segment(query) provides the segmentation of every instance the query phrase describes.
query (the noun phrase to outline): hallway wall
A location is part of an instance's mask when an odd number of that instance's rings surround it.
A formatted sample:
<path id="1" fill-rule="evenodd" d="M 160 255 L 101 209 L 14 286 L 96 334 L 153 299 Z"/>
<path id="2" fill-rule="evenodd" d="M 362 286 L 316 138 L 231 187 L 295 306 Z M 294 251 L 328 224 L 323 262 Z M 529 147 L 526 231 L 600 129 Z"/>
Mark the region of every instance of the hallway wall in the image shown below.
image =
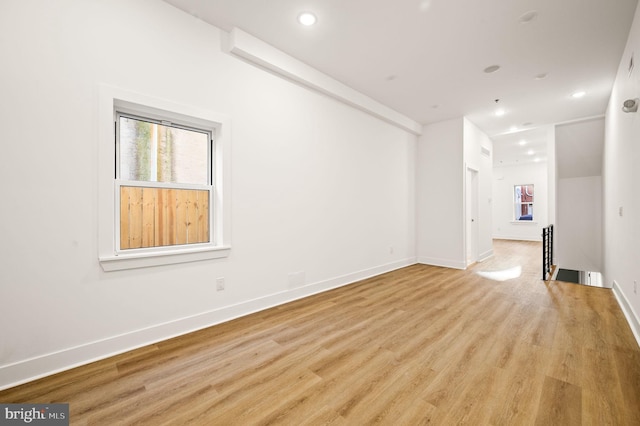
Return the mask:
<path id="1" fill-rule="evenodd" d="M 637 64 L 640 53 L 640 7 L 636 12 L 625 50 L 622 57 L 606 113 L 606 122 L 603 173 L 603 199 L 604 279 L 607 284 L 612 285 L 635 330 L 636 337 L 640 343 L 640 223 L 638 213 L 640 209 L 640 142 L 640 113 L 625 113 L 621 110 L 624 100 L 640 97 L 640 69 Z M 636 65 L 631 72 L 628 68 L 634 53 Z"/>
<path id="2" fill-rule="evenodd" d="M 565 178 L 558 181 L 558 202 L 557 225 L 554 229 L 554 246 L 557 265 L 561 268 L 582 271 L 602 272 L 602 179 L 599 175 L 590 177 Z"/>
<path id="3" fill-rule="evenodd" d="M 415 162 L 416 136 L 373 116 L 229 55 L 220 48 L 226 33 L 159 0 L 5 0 L 0 3 L 0 79 L 3 83 L 0 101 L 4 155 L 0 155 L 0 197 L 9 207 L 0 211 L 2 266 L 0 270 L 0 387 L 164 339 L 415 262 Z M 228 258 L 111 272 L 103 271 L 98 261 L 99 87 L 104 85 L 229 117 L 231 122 L 231 177 L 224 190 L 231 192 L 231 251 Z M 216 292 L 216 278 L 225 278 L 226 290 Z"/>

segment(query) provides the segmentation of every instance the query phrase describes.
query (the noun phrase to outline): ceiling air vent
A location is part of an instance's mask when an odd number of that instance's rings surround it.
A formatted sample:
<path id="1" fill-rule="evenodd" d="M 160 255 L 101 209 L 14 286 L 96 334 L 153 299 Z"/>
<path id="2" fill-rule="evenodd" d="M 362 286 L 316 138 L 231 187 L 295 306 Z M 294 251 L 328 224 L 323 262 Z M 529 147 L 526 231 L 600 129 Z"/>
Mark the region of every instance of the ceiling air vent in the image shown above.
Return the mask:
<path id="1" fill-rule="evenodd" d="M 491 153 L 491 151 L 487 148 L 483 146 L 481 146 L 481 151 L 482 155 L 487 156 L 485 157 L 490 157 Z"/>

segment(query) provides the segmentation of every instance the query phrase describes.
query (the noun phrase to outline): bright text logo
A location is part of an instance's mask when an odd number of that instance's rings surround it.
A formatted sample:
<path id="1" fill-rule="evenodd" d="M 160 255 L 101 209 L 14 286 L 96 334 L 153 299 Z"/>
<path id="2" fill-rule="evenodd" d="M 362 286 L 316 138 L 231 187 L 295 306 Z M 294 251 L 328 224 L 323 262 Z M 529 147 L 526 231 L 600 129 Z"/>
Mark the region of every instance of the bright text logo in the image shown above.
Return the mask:
<path id="1" fill-rule="evenodd" d="M 69 426 L 69 404 L 0 404 L 0 425 L 10 425 L 31 424 L 41 426 Z"/>

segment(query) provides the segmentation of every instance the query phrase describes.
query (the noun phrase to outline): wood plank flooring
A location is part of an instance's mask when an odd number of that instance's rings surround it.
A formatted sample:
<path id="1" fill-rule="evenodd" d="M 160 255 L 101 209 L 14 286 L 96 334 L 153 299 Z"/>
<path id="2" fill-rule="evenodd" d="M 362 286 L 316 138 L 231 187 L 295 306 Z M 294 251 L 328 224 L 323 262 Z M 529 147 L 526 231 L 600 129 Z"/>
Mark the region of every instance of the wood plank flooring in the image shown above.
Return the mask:
<path id="1" fill-rule="evenodd" d="M 0 402 L 70 402 L 71 424 L 228 425 L 357 425 L 374 424 L 397 425 L 640 425 L 640 350 L 611 290 L 540 280 L 540 243 L 494 241 L 495 256 L 464 271 L 416 265 L 226 323 L 0 392 Z M 475 272 L 505 269 L 521 264 L 523 271 L 520 278 L 499 282 L 480 277 Z"/>

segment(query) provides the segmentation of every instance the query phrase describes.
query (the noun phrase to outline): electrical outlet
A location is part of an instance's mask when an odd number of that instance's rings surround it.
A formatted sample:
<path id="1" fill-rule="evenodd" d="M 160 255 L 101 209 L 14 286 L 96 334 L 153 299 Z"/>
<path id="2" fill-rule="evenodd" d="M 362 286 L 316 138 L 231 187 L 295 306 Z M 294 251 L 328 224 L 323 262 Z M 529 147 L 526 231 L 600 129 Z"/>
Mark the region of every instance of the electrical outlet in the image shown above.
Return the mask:
<path id="1" fill-rule="evenodd" d="M 225 288 L 225 278 L 223 277 L 221 277 L 216 279 L 216 290 L 219 291 L 223 291 Z"/>
<path id="2" fill-rule="evenodd" d="M 637 282 L 638 281 L 634 280 L 634 294 L 637 294 Z"/>
<path id="3" fill-rule="evenodd" d="M 390 254 L 394 254 L 394 247 L 392 246 L 389 247 L 389 252 Z"/>

